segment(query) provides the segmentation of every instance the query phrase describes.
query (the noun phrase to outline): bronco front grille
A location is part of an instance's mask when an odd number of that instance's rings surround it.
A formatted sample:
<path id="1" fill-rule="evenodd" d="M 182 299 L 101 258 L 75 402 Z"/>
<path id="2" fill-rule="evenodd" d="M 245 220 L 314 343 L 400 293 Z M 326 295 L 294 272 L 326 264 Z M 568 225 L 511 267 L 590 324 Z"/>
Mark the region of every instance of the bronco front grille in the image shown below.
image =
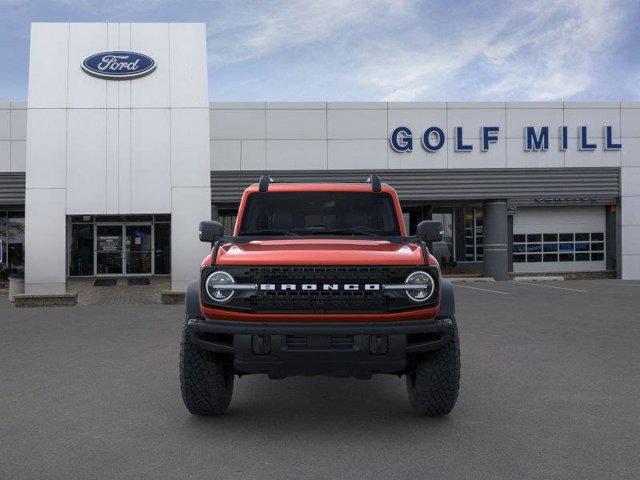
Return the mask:
<path id="1" fill-rule="evenodd" d="M 266 281 L 295 283 L 296 282 L 319 282 L 346 281 L 356 283 L 360 282 L 381 283 L 388 282 L 393 274 L 393 270 L 401 267 L 348 266 L 343 267 L 339 266 L 291 266 L 287 267 L 249 267 L 242 273 L 257 283 L 261 283 Z"/>
<path id="2" fill-rule="evenodd" d="M 266 310 L 308 310 L 313 312 L 317 311 L 336 310 L 344 311 L 365 309 L 380 311 L 387 310 L 392 302 L 387 294 L 376 292 L 298 292 L 258 292 L 250 297 L 248 301 L 255 311 Z"/>
<path id="3" fill-rule="evenodd" d="M 391 305 L 391 298 L 382 291 L 258 291 L 247 300 L 255 311 L 292 310 L 305 310 L 313 312 L 366 310 L 386 311 Z M 354 284 L 377 283 L 381 284 L 387 282 L 390 277 L 390 269 L 385 267 L 355 266 L 351 267 L 272 267 L 262 268 L 258 267 L 250 268 L 247 272 L 248 276 L 256 283 L 291 283 L 298 284 L 309 283 L 316 284 L 349 282 Z"/>
<path id="4" fill-rule="evenodd" d="M 294 284 L 299 287 L 295 290 L 257 290 L 237 291 L 229 301 L 223 304 L 215 304 L 203 297 L 203 302 L 217 308 L 249 311 L 259 313 L 286 312 L 313 313 L 364 312 L 379 313 L 421 308 L 437 303 L 437 292 L 423 305 L 411 301 L 403 290 L 365 290 L 363 285 L 372 284 L 403 283 L 410 273 L 417 270 L 435 270 L 431 267 L 423 266 L 276 266 L 254 267 L 231 267 L 215 266 L 203 268 L 202 281 L 214 270 L 223 270 L 232 275 L 237 283 L 258 284 Z M 359 284 L 362 288 L 352 291 L 342 289 L 325 291 L 320 286 L 324 284 L 346 284 Z M 311 291 L 299 288 L 304 284 L 318 285 L 318 289 Z M 437 282 L 437 272 L 432 271 L 432 275 Z"/>

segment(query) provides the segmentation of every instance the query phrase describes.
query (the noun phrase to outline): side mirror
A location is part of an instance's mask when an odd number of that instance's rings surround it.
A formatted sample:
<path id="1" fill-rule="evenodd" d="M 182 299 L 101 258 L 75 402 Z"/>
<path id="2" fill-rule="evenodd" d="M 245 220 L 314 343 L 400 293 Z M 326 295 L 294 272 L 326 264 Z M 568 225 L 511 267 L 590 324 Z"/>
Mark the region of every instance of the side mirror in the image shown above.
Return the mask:
<path id="1" fill-rule="evenodd" d="M 213 243 L 223 236 L 224 230 L 223 226 L 220 222 L 216 221 L 201 221 L 199 227 L 199 237 L 200 241 L 209 243 Z"/>
<path id="2" fill-rule="evenodd" d="M 417 226 L 416 233 L 419 238 L 423 241 L 428 242 L 438 242 L 442 240 L 444 234 L 442 222 L 438 221 L 430 221 L 429 220 L 420 222 Z"/>

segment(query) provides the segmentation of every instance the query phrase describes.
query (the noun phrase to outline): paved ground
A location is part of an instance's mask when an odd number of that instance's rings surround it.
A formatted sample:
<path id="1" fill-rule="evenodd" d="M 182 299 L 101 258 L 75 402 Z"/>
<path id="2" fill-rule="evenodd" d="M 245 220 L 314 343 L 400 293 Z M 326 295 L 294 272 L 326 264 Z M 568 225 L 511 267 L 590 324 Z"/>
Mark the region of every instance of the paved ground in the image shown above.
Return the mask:
<path id="1" fill-rule="evenodd" d="M 158 479 L 163 478 L 228 478 L 497 479 L 637 479 L 640 468 L 640 282 L 596 280 L 571 282 L 463 284 L 457 286 L 462 351 L 462 385 L 459 403 L 450 417 L 439 419 L 417 417 L 409 408 L 402 380 L 387 376 L 368 381 L 346 379 L 296 378 L 277 381 L 255 376 L 239 380 L 228 416 L 217 418 L 192 418 L 183 407 L 179 395 L 177 363 L 181 308 L 158 305 L 87 307 L 56 309 L 11 309 L 0 296 L 0 479 L 45 478 L 75 479 L 112 478 Z"/>
<path id="2" fill-rule="evenodd" d="M 104 306 L 111 305 L 154 304 L 159 304 L 161 291 L 170 291 L 170 277 L 149 277 L 150 284 L 129 286 L 126 278 L 119 278 L 115 286 L 94 286 L 94 279 L 70 279 L 68 283 L 68 290 L 78 292 L 78 304 L 83 306 L 96 305 Z"/>

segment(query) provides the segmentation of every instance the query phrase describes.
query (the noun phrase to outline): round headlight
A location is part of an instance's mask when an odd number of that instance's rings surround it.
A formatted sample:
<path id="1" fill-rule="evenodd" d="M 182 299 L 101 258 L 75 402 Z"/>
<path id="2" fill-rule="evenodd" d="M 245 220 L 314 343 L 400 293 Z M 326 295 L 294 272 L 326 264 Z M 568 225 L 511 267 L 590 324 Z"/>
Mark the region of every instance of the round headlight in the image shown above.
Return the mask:
<path id="1" fill-rule="evenodd" d="M 231 275 L 223 271 L 215 271 L 208 276 L 205 283 L 207 293 L 211 299 L 217 302 L 227 302 L 234 294 L 234 290 L 228 287 L 236 282 Z"/>
<path id="2" fill-rule="evenodd" d="M 406 278 L 405 283 L 408 287 L 406 291 L 407 296 L 412 300 L 416 302 L 423 302 L 429 299 L 433 294 L 435 287 L 435 283 L 431 275 L 423 271 L 417 271 L 412 273 Z"/>

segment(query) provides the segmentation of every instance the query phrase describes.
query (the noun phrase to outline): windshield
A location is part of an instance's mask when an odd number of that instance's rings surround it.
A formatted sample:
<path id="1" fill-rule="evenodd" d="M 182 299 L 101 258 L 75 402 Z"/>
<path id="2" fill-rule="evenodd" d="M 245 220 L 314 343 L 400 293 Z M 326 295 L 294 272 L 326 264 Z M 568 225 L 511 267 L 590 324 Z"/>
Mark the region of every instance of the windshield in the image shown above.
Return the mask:
<path id="1" fill-rule="evenodd" d="M 399 236 L 400 232 L 391 197 L 387 194 L 368 192 L 259 192 L 248 196 L 239 235 L 353 235 L 376 236 Z"/>

